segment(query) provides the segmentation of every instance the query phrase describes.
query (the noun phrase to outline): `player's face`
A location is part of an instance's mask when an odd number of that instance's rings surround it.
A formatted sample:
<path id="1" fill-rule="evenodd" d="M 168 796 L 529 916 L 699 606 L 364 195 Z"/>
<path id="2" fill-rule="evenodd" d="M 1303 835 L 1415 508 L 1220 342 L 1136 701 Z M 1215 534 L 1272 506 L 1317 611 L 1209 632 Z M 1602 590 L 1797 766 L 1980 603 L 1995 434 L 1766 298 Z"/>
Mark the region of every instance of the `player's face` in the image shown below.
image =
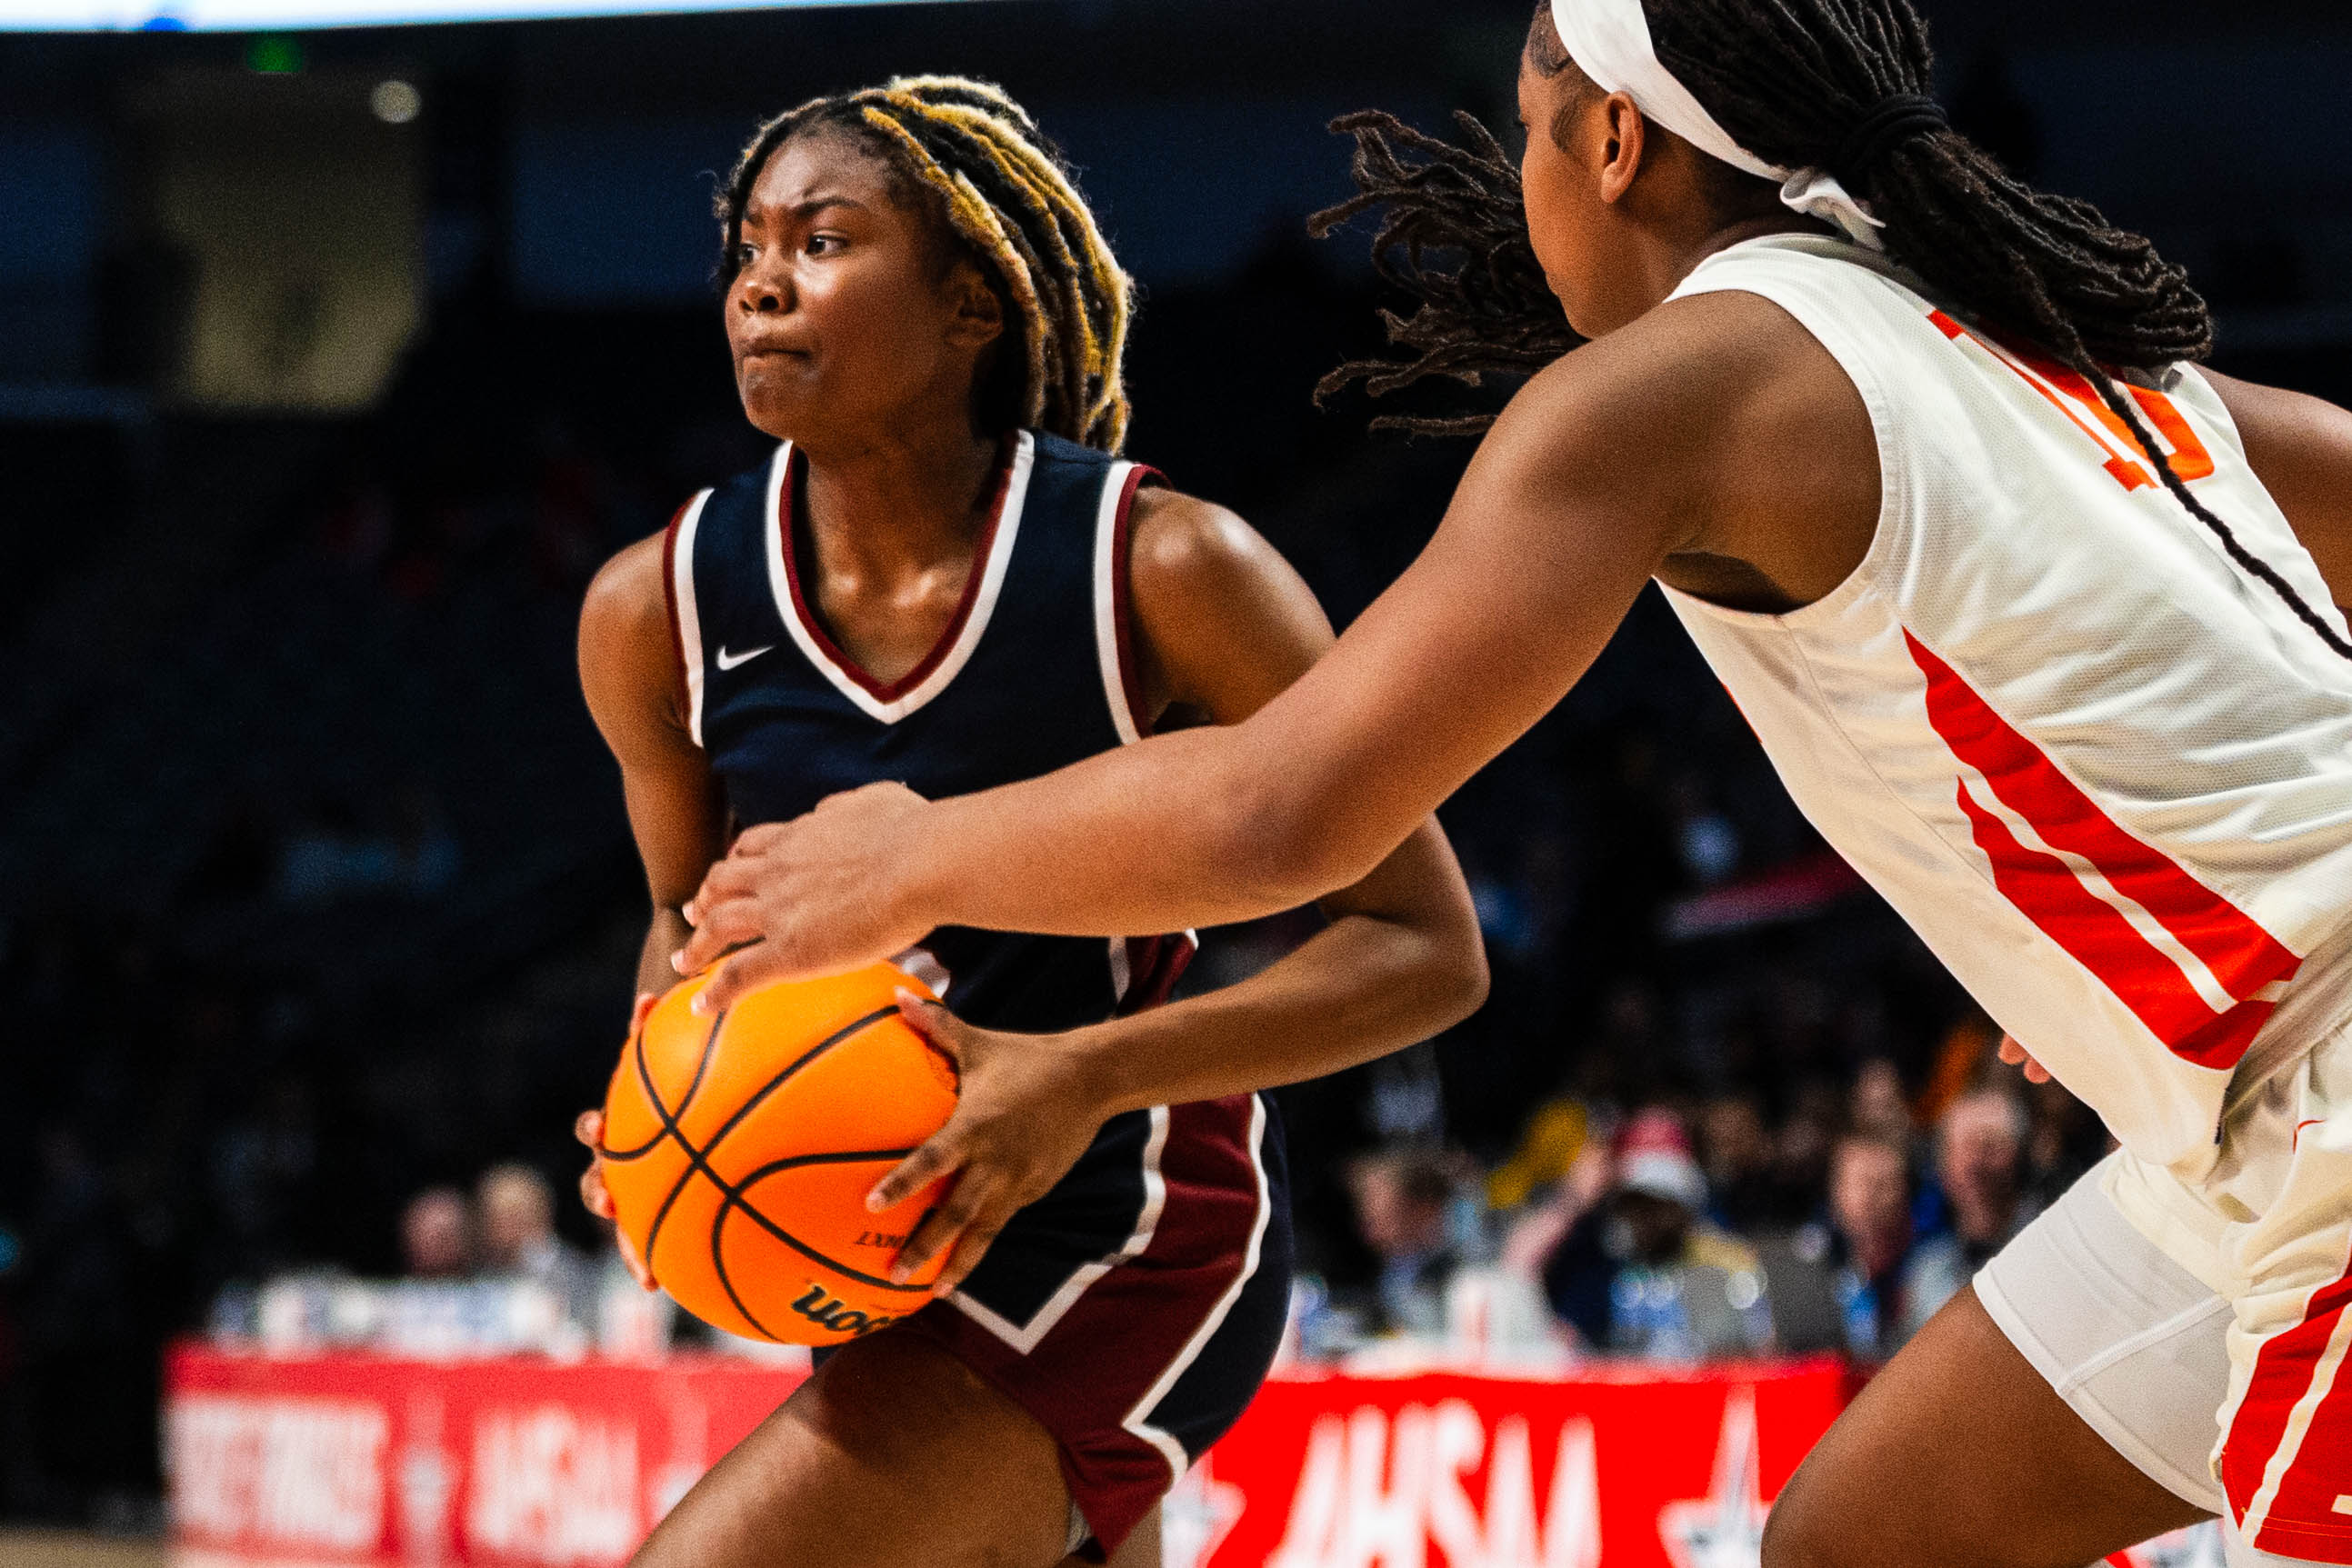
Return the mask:
<path id="1" fill-rule="evenodd" d="M 862 444 L 925 419 L 967 418 L 979 356 L 1003 328 L 995 300 L 969 262 L 943 265 L 927 216 L 902 207 L 877 155 L 845 134 L 819 132 L 790 141 L 769 160 L 747 199 L 725 315 L 740 395 L 751 423 L 769 434 L 811 445 Z"/>

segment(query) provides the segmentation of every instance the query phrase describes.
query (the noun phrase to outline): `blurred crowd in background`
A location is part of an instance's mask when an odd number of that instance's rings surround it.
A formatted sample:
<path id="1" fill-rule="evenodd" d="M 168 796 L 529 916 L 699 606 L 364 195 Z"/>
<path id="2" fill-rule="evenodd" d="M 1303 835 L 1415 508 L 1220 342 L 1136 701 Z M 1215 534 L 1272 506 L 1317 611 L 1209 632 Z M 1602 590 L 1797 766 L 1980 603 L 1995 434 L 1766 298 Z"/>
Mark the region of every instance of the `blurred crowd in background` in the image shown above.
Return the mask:
<path id="1" fill-rule="evenodd" d="M 574 1201 L 573 1115 L 599 1100 L 626 1019 L 645 900 L 612 769 L 577 697 L 571 640 L 581 591 L 600 560 L 762 453 L 735 407 L 709 298 L 706 180 L 756 118 L 814 90 L 942 64 L 1003 78 L 1069 141 L 1145 293 L 1133 340 L 1134 454 L 1258 525 L 1345 623 L 1405 565 L 1440 516 L 1467 445 L 1367 436 L 1361 400 L 1313 409 L 1316 378 L 1379 340 L 1361 230 L 1310 246 L 1300 216 L 1348 189 L 1328 114 L 1380 101 L 1435 128 L 1457 103 L 1505 124 L 1522 0 L 1139 7 L 1007 2 L 921 8 L 923 50 L 851 11 L 319 39 L 312 99 L 398 68 L 422 85 L 412 179 L 415 323 L 363 403 L 334 412 L 216 407 L 169 388 L 200 256 L 133 220 L 173 180 L 170 116 L 259 90 L 239 40 L 0 45 L 0 446 L 11 513 L 0 537 L 0 1057 L 17 1134 L 0 1143 L 0 1517 L 140 1525 L 155 1519 L 157 1354 L 169 1336 L 631 1353 L 694 1327 L 628 1307 L 599 1226 Z M 1282 1094 L 1303 1253 L 1294 1353 L 1309 1357 L 1642 1355 L 1684 1361 L 1819 1349 L 1883 1358 L 2106 1147 L 2079 1104 L 1996 1063 L 1997 1031 L 1796 813 L 1735 710 L 1653 594 L 1578 692 L 1443 811 L 1475 891 L 1495 982 L 1487 1007 L 1438 1040 Z M 2337 397 L 2352 392 L 2352 246 L 2344 138 L 2264 131 L 2273 110 L 2320 116 L 2341 73 L 2340 17 L 2215 63 L 2115 49 L 2141 27 L 2067 30 L 2066 6 L 1930 5 L 1953 40 L 1948 96 L 1964 128 L 2179 250 L 2222 311 L 2225 368 Z M 286 297 L 249 367 L 345 363 L 326 299 Z M 1189 985 L 1229 983 L 1312 929 L 1302 914 L 1212 934 Z M 2179 110 L 2151 129 L 2130 95 L 2152 81 Z M 278 169 L 250 137 L 224 168 Z"/>

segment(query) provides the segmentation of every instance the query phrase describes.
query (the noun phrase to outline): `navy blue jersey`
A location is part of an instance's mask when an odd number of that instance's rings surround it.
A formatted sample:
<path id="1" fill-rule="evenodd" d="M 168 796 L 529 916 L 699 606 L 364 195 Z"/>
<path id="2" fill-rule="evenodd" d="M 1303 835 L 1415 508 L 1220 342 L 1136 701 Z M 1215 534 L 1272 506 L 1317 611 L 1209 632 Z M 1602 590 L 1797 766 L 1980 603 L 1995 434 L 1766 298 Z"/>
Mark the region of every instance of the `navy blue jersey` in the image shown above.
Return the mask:
<path id="1" fill-rule="evenodd" d="M 1008 440 L 994 503 L 960 607 L 934 649 L 896 683 L 877 682 L 837 646 L 814 613 L 802 580 L 802 465 L 787 444 L 768 465 L 694 498 L 670 527 L 666 577 L 692 737 L 705 751 L 737 825 L 793 819 L 834 793 L 887 779 L 935 799 L 1030 779 L 1136 738 L 1150 726 L 1139 704 L 1125 607 L 1129 510 L 1147 469 L 1048 435 L 1023 431 Z M 961 1289 L 889 1330 L 929 1334 L 1031 1413 L 1057 1440 L 1090 1555 L 1098 1561 L 1247 1405 L 1276 1351 L 1286 1309 L 1292 1252 L 1280 1139 L 1263 1097 L 1244 1095 L 1116 1115 L 1053 1190 L 1015 1214 Z M 908 960 L 968 1021 L 1020 1032 L 1072 1029 L 1161 998 L 1193 945 L 1190 936 L 1118 942 L 941 927 Z"/>
<path id="2" fill-rule="evenodd" d="M 1123 605 L 1127 519 L 1134 491 L 1150 471 L 1050 435 L 1022 432 L 1009 441 L 994 506 L 958 611 L 930 653 L 895 683 L 877 682 L 838 647 L 814 613 L 794 541 L 803 465 L 785 444 L 770 463 L 696 498 L 672 526 L 668 570 L 693 738 L 704 747 L 738 826 L 793 819 L 832 794 L 889 779 L 929 798 L 963 794 L 1041 775 L 1137 737 L 1149 726 L 1136 705 Z M 1120 942 L 940 927 L 920 945 L 946 975 L 948 999 L 958 1015 L 983 1027 L 1045 1032 L 1088 1023 L 1163 994 L 1191 942 Z"/>

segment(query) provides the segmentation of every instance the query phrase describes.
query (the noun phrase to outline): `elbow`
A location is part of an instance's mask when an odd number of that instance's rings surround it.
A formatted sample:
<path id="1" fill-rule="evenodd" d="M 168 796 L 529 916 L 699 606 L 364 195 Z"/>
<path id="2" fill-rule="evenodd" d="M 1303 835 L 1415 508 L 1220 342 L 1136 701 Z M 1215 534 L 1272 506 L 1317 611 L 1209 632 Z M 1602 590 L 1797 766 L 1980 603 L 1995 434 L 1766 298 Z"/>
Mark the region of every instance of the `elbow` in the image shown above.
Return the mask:
<path id="1" fill-rule="evenodd" d="M 1445 992 L 1450 1009 L 1444 1028 L 1461 1022 L 1478 1011 L 1488 998 L 1491 987 L 1491 975 L 1482 940 L 1474 927 L 1465 949 L 1449 969 L 1451 989 Z"/>
<path id="2" fill-rule="evenodd" d="M 1464 929 L 1453 929 L 1433 942 L 1416 990 L 1428 1010 L 1427 1032 L 1433 1034 L 1458 1024 L 1475 1013 L 1486 1001 L 1490 988 L 1490 972 L 1481 936 L 1474 920 Z"/>

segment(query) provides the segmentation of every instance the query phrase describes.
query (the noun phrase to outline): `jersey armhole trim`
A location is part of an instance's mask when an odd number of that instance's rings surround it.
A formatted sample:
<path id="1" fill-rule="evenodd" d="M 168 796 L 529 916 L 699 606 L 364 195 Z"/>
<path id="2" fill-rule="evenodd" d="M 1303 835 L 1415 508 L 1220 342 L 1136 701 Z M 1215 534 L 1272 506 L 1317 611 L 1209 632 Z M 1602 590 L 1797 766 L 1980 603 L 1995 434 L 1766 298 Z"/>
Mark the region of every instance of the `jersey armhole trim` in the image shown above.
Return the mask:
<path id="1" fill-rule="evenodd" d="M 1108 707 L 1122 745 L 1130 744 L 1150 734 L 1153 722 L 1146 707 L 1133 643 L 1129 571 L 1132 536 L 1131 513 L 1135 494 L 1144 483 L 1166 483 L 1160 472 L 1139 464 L 1122 462 L 1112 465 L 1103 482 L 1096 530 L 1093 595 L 1097 649 Z"/>
<path id="2" fill-rule="evenodd" d="M 666 529 L 663 551 L 665 596 L 677 668 L 677 694 L 690 739 L 698 747 L 702 747 L 703 659 L 698 606 L 693 580 L 694 544 L 701 514 L 713 492 L 705 488 L 680 508 Z"/>
<path id="3" fill-rule="evenodd" d="M 1853 570 L 1823 597 L 1783 614 L 1735 610 L 1661 586 L 1677 601 L 1688 604 L 1709 618 L 1739 625 L 1777 624 L 1795 631 L 1835 614 L 1873 588 L 1897 546 L 1897 535 L 1910 516 L 1912 475 L 1897 446 L 1903 426 L 1864 349 L 1835 314 L 1774 275 L 1758 276 L 1761 268 L 1726 267 L 1724 257 L 1738 255 L 1737 249 L 1710 259 L 1716 274 L 1710 277 L 1706 263 L 1670 297 L 1670 301 L 1709 293 L 1742 293 L 1765 301 L 1790 319 L 1826 352 L 1863 402 L 1878 465 L 1882 497 L 1870 543 Z M 1865 265 L 1855 269 L 1876 282 L 1904 286 Z M 1937 331 L 1923 309 L 1916 320 L 1922 331 Z M 1764 251 L 1751 260 L 1786 252 Z"/>

